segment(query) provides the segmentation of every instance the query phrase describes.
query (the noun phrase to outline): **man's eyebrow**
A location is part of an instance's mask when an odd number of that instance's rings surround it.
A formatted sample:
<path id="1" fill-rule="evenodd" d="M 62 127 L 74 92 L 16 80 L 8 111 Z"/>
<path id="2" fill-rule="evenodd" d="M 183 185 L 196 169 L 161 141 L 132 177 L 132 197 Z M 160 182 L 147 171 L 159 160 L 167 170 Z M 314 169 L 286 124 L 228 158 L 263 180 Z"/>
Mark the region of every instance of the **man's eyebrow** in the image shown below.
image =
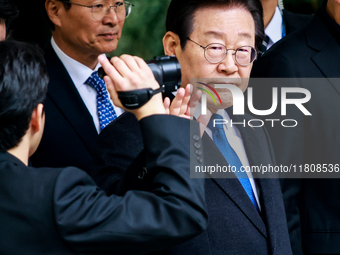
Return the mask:
<path id="1" fill-rule="evenodd" d="M 246 32 L 240 32 L 242 33 L 238 33 L 239 38 L 240 37 L 244 37 L 252 39 L 250 38 L 252 38 L 250 34 Z"/>
<path id="2" fill-rule="evenodd" d="M 218 39 L 222 39 L 227 36 L 226 35 L 224 32 L 216 31 L 208 31 L 204 33 L 204 35 L 211 36 Z M 236 35 L 239 37 L 251 38 L 250 39 L 253 37 L 249 34 L 251 33 L 245 32 L 241 32 Z"/>
<path id="3" fill-rule="evenodd" d="M 209 35 L 219 39 L 223 38 L 225 35 L 225 33 L 217 31 L 208 31 L 203 34 L 208 35 Z"/>

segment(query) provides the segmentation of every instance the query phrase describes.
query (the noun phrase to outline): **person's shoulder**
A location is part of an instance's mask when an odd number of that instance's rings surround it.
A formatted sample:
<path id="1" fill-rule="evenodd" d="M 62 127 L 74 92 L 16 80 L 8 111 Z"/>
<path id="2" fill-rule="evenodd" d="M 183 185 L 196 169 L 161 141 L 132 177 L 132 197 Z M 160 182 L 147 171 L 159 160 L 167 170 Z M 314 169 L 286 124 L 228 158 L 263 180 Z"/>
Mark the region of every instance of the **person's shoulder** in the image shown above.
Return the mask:
<path id="1" fill-rule="evenodd" d="M 94 181 L 92 179 L 85 171 L 80 169 L 80 168 L 69 166 L 71 167 L 61 168 L 57 168 L 56 170 L 57 174 L 56 178 L 58 179 L 55 181 L 62 183 L 81 182 L 82 182 L 85 180 L 91 184 L 95 185 Z"/>
<path id="2" fill-rule="evenodd" d="M 251 77 L 289 77 L 292 75 L 292 71 L 294 72 L 296 64 L 305 61 L 306 54 L 302 53 L 308 51 L 308 49 L 305 32 L 305 26 L 304 28 L 297 30 L 290 34 L 285 37 L 275 44 L 267 51 L 254 63 L 251 74 Z M 288 73 L 287 70 L 291 70 Z"/>
<path id="3" fill-rule="evenodd" d="M 29 172 L 32 177 L 33 178 L 39 182 L 40 180 L 43 184 L 43 182 L 53 182 L 57 177 L 64 169 L 65 168 L 60 168 L 42 167 L 34 167 L 28 166 L 26 170 L 28 172 Z"/>
<path id="4" fill-rule="evenodd" d="M 31 195 L 32 201 L 38 199 L 42 197 L 46 197 L 50 196 L 53 192 L 54 183 L 60 174 L 65 169 L 61 168 L 38 167 L 27 166 L 16 158 L 2 161 L 0 166 L 1 168 L 6 167 L 6 178 L 8 183 L 12 185 L 20 187 L 20 191 L 24 193 L 29 191 L 33 189 L 35 190 L 44 191 L 43 193 L 38 192 Z M 7 165 L 2 165 L 4 163 Z"/>
<path id="5" fill-rule="evenodd" d="M 267 51 L 264 54 L 260 59 L 260 60 L 267 56 L 267 55 L 272 56 L 276 54 L 284 55 L 291 54 L 295 54 L 296 50 L 299 48 L 304 47 L 306 46 L 306 42 L 305 31 L 306 27 L 305 26 L 289 34 L 276 43 Z"/>
<path id="6" fill-rule="evenodd" d="M 312 20 L 313 16 L 313 15 L 300 14 L 291 12 L 284 9 L 283 12 L 283 19 L 286 25 L 287 32 L 289 33 L 298 29 L 304 26 L 310 22 Z"/>

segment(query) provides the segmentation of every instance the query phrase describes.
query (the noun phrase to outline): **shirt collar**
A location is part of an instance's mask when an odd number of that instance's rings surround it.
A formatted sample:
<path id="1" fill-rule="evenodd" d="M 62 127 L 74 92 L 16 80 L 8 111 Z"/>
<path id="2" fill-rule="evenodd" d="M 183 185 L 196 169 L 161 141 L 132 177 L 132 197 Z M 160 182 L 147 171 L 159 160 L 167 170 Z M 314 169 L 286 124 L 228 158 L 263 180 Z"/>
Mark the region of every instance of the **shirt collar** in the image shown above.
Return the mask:
<path id="1" fill-rule="evenodd" d="M 56 43 L 53 37 L 51 39 L 51 43 L 52 47 L 68 72 L 73 82 L 77 88 L 78 88 L 83 85 L 86 80 L 91 76 L 92 72 L 97 70 L 101 66 L 99 62 L 98 63 L 94 70 L 86 66 L 70 57 L 63 52 Z"/>
<path id="2" fill-rule="evenodd" d="M 275 12 L 270 22 L 266 28 L 265 30 L 265 34 L 269 37 L 272 42 L 275 43 L 281 39 L 282 39 L 282 23 L 283 21 L 281 13 L 278 7 L 276 7 Z M 280 29 L 277 28 L 279 27 Z"/>

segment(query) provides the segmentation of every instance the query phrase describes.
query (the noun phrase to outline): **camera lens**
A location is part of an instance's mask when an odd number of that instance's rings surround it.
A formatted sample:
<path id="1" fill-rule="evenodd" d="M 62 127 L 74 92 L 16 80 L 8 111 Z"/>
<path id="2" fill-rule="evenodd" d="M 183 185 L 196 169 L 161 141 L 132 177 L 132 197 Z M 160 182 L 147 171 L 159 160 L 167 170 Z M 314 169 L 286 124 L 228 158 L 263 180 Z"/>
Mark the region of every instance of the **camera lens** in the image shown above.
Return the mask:
<path id="1" fill-rule="evenodd" d="M 146 62 L 152 71 L 156 79 L 160 86 L 165 85 L 165 94 L 167 95 L 172 92 L 177 90 L 181 85 L 181 68 L 179 62 L 175 56 L 156 56 L 151 60 L 147 60 Z M 98 75 L 101 79 L 106 75 L 102 67 L 98 69 Z"/>

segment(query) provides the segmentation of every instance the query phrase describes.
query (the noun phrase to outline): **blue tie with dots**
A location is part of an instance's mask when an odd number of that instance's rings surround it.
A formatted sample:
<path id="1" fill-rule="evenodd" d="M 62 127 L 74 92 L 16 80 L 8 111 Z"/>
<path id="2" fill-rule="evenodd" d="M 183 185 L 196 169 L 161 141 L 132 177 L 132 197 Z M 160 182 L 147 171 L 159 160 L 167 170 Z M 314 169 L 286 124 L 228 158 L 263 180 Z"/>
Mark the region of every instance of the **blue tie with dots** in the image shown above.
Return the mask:
<path id="1" fill-rule="evenodd" d="M 109 94 L 106 88 L 105 81 L 98 76 L 98 71 L 94 71 L 91 75 L 85 82 L 85 84 L 89 85 L 94 88 L 97 92 L 97 106 L 100 124 L 101 130 L 102 130 L 112 121 L 116 118 L 117 118 L 117 115 L 113 107 L 112 103 L 110 99 Z"/>
<path id="2" fill-rule="evenodd" d="M 217 119 L 223 120 L 223 117 L 218 114 L 213 114 L 208 125 L 212 132 L 213 140 L 216 145 L 219 149 L 224 157 L 231 167 L 235 166 L 237 170 L 235 174 L 246 192 L 251 201 L 254 205 L 257 211 L 259 210 L 253 191 L 252 187 L 246 172 L 242 172 L 240 171 L 242 164 L 239 158 L 236 153 L 230 145 L 228 141 L 225 133 L 223 129 L 223 124 L 215 124 L 215 128 L 212 120 Z"/>

